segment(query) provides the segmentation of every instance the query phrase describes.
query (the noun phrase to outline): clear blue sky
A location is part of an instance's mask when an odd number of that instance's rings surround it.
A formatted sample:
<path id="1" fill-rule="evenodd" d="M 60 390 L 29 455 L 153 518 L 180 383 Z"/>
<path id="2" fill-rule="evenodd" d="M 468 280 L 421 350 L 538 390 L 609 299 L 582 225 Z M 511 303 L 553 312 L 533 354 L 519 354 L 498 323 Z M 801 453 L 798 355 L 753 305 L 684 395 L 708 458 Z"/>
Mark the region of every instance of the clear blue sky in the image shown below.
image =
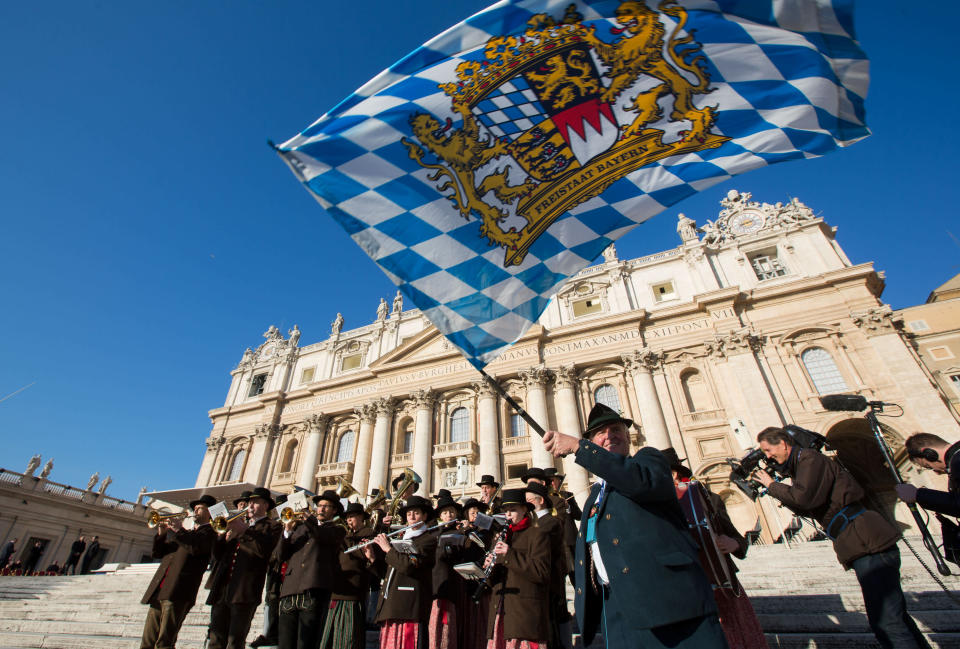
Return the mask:
<path id="1" fill-rule="evenodd" d="M 379 298 L 393 295 L 393 286 L 321 209 L 264 142 L 286 140 L 397 58 L 487 3 L 480 1 L 321 2 L 296 0 L 37 2 L 0 5 L 0 223 L 0 332 L 0 398 L 33 381 L 35 385 L 0 404 L 1 466 L 21 471 L 32 453 L 55 458 L 54 480 L 82 486 L 94 471 L 114 476 L 110 494 L 132 499 L 142 484 L 158 490 L 193 485 L 210 428 L 207 411 L 224 403 L 231 369 L 272 323 L 284 331 L 298 322 L 305 344 L 325 338 L 337 310 L 350 328 L 372 321 Z M 960 271 L 956 152 L 960 149 L 952 25 L 960 24 L 960 4 L 943 2 L 924 9 L 891 0 L 870 0 L 857 7 L 858 37 L 872 60 L 872 84 L 867 106 L 872 138 L 826 157 L 756 170 L 689 199 L 619 240 L 620 257 L 638 256 L 675 246 L 677 210 L 699 220 L 716 218 L 717 201 L 732 187 L 770 203 L 797 196 L 839 228 L 839 240 L 854 263 L 872 261 L 888 275 L 884 299 L 896 308 L 923 302 L 930 290 Z"/>

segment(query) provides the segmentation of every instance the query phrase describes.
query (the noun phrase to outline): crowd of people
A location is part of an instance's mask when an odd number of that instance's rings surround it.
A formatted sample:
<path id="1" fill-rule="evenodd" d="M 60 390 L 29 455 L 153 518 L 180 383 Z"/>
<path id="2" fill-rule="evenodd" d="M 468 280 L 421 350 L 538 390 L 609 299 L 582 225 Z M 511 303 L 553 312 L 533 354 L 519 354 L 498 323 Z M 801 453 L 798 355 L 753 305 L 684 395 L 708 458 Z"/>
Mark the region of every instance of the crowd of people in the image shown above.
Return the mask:
<path id="1" fill-rule="evenodd" d="M 312 497 L 314 508 L 276 508 L 286 498 L 261 487 L 237 495 L 234 515 L 211 521 L 212 496 L 204 495 L 190 503 L 194 524 L 188 529 L 177 517 L 161 521 L 154 542 L 154 555 L 162 561 L 141 602 L 149 606 L 141 649 L 172 647 L 210 565 L 206 602 L 211 608 L 206 647 L 210 649 L 242 649 L 257 608 L 266 599 L 265 627 L 251 647 L 279 645 L 282 649 L 355 649 L 366 646 L 368 623 L 377 625 L 381 649 L 567 649 L 576 630 L 585 647 L 600 633 L 609 647 L 765 648 L 768 644 L 730 557 L 745 558 L 747 545 L 727 516 L 721 499 L 703 487 L 673 449 L 629 451 L 629 420 L 601 404 L 592 408 L 582 437 L 551 431 L 544 436 L 544 447 L 557 458 L 571 455 L 597 478 L 581 510 L 572 495 L 562 490 L 564 476 L 552 468 L 527 470 L 523 488 L 505 489 L 491 476 L 482 476 L 480 498 L 459 502 L 445 489 L 430 498 L 414 494 L 417 484 L 399 477 L 393 483 L 396 508 L 345 501 L 333 490 Z M 839 561 L 861 580 L 870 626 L 883 647 L 928 647 L 906 610 L 899 580 L 898 532 L 861 505 L 864 494 L 846 471 L 817 452 L 795 447 L 782 429 L 767 429 L 758 436 L 761 450 L 793 479 L 791 484 L 770 482 L 769 493 L 792 509 L 817 519 L 833 542 Z M 943 446 L 917 456 L 937 470 L 950 466 L 957 447 Z M 567 580 L 575 592 L 573 620 L 566 600 Z M 929 501 L 934 497 L 922 490 L 912 496 Z"/>
<path id="2" fill-rule="evenodd" d="M 18 538 L 11 539 L 5 543 L 0 553 L 0 576 L 51 576 L 73 574 L 88 574 L 94 567 L 100 553 L 99 536 L 93 536 L 88 548 L 84 535 L 73 542 L 66 562 L 62 566 L 55 558 L 43 569 L 40 561 L 46 549 L 46 542 L 42 540 L 35 540 L 28 550 L 22 553 L 19 558 L 13 558 L 17 551 Z"/>

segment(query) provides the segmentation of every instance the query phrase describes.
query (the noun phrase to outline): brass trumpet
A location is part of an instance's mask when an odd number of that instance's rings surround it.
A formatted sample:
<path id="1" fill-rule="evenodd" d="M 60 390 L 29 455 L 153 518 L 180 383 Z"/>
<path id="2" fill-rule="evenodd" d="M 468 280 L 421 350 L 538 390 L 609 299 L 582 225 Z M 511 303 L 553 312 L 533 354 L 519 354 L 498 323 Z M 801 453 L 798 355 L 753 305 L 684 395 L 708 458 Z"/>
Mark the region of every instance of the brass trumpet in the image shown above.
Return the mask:
<path id="1" fill-rule="evenodd" d="M 381 485 L 376 495 L 368 498 L 372 498 L 365 507 L 365 512 L 370 518 L 370 527 L 375 530 L 379 527 L 380 519 L 382 513 L 378 508 L 386 501 L 387 497 L 384 487 Z"/>
<path id="2" fill-rule="evenodd" d="M 188 512 L 183 512 L 172 514 L 160 514 L 158 510 L 153 510 L 148 516 L 147 524 L 148 528 L 153 529 L 157 527 L 162 522 L 180 517 L 185 517 L 189 515 Z"/>
<path id="3" fill-rule="evenodd" d="M 312 514 L 308 511 L 296 511 L 290 508 L 284 508 L 280 515 L 280 520 L 285 524 L 295 521 L 301 521 Z"/>
<path id="4" fill-rule="evenodd" d="M 218 516 L 211 521 L 212 528 L 219 534 L 225 534 L 228 530 L 229 524 L 233 521 L 241 517 L 246 515 L 248 510 L 246 508 L 239 511 L 230 517 Z"/>

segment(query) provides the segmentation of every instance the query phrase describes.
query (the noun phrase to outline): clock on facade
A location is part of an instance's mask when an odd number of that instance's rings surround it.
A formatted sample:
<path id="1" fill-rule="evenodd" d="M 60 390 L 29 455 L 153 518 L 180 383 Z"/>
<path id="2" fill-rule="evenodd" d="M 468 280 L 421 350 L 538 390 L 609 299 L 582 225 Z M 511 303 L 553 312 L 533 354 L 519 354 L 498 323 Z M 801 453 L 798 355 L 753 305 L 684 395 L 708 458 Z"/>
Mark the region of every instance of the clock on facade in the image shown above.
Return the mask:
<path id="1" fill-rule="evenodd" d="M 728 226 L 731 232 L 740 235 L 751 234 L 760 230 L 764 224 L 764 216 L 762 212 L 755 210 L 745 210 L 729 218 Z"/>

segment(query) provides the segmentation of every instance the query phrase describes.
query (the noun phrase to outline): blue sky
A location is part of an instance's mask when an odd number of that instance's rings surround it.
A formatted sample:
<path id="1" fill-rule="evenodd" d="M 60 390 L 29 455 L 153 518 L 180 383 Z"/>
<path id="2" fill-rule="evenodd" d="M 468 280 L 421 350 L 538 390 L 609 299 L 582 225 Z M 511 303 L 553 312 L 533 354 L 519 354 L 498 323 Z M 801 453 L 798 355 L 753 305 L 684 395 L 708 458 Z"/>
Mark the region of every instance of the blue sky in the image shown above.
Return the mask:
<path id="1" fill-rule="evenodd" d="M 302 345 L 324 338 L 338 310 L 350 328 L 373 320 L 378 300 L 395 292 L 388 280 L 319 207 L 265 143 L 285 140 L 396 59 L 487 3 L 431 0 L 353 3 L 302 1 L 38 2 L 0 6 L 0 119 L 4 132 L 0 162 L 0 331 L 0 398 L 34 381 L 31 387 L 0 403 L 1 466 L 21 471 L 33 453 L 56 458 L 52 480 L 83 486 L 94 471 L 114 476 L 110 494 L 132 499 L 142 484 L 160 490 L 193 485 L 210 428 L 207 410 L 223 404 L 231 371 L 247 346 L 256 346 L 269 325 L 302 328 Z M 950 27 L 960 23 L 960 4 L 941 3 L 922 12 L 901 1 L 861 1 L 856 17 L 859 40 L 873 62 L 867 111 L 873 137 L 823 158 L 768 167 L 723 183 L 670 209 L 617 242 L 621 257 L 639 256 L 676 246 L 675 221 L 678 210 L 702 222 L 716 217 L 719 199 L 731 188 L 752 192 L 756 199 L 774 203 L 797 196 L 839 229 L 838 239 L 854 263 L 872 261 L 888 274 L 885 300 L 896 308 L 922 302 L 933 288 L 960 271 L 954 157 L 960 138 L 953 124 L 958 97 Z"/>

